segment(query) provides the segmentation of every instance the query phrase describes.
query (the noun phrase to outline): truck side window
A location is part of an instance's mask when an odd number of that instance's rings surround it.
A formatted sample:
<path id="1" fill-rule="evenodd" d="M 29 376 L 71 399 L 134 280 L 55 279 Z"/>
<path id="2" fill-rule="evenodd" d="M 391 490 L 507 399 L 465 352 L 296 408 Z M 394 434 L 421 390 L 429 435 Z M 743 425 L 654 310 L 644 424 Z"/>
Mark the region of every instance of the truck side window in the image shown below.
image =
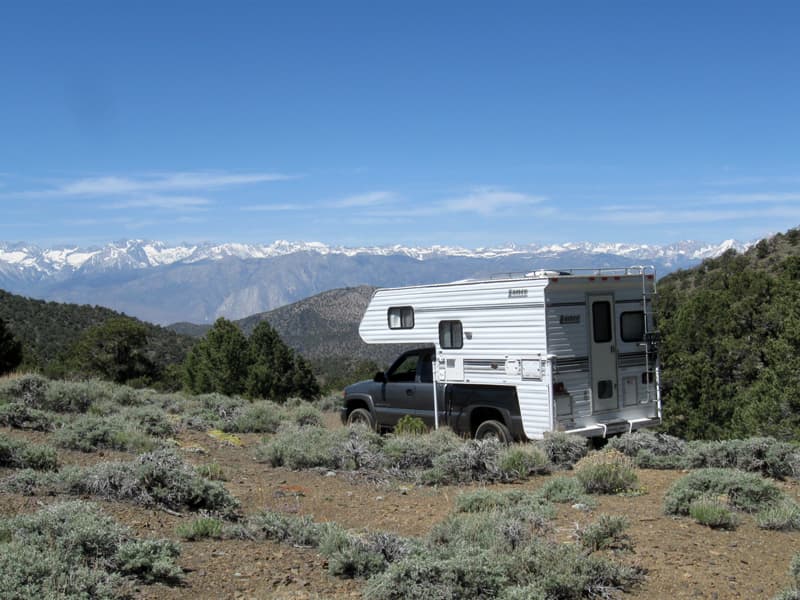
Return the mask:
<path id="1" fill-rule="evenodd" d="M 406 306 L 404 307 L 390 307 L 388 310 L 388 325 L 390 329 L 410 329 L 414 328 L 414 307 Z"/>
<path id="2" fill-rule="evenodd" d="M 419 371 L 419 381 L 422 383 L 433 383 L 433 363 L 432 365 L 433 358 L 431 354 L 426 354 L 422 356 L 421 361 L 418 367 Z"/>
<path id="3" fill-rule="evenodd" d="M 440 346 L 445 349 L 459 349 L 463 347 L 463 330 L 461 321 L 441 321 L 439 324 L 439 336 Z"/>
<path id="4" fill-rule="evenodd" d="M 414 382 L 416 377 L 417 365 L 419 358 L 419 354 L 409 354 L 403 358 L 401 362 L 395 364 L 390 370 L 387 375 L 388 382 Z"/>

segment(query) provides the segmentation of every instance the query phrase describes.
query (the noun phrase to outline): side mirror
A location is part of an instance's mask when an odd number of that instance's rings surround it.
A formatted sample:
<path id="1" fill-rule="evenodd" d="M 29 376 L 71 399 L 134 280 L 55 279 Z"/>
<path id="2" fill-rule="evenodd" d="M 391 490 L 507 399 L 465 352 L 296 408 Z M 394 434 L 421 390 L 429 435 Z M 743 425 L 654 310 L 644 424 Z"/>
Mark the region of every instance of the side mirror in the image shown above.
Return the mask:
<path id="1" fill-rule="evenodd" d="M 373 379 L 375 382 L 384 383 L 387 381 L 386 374 L 383 372 L 377 372 L 374 377 Z"/>

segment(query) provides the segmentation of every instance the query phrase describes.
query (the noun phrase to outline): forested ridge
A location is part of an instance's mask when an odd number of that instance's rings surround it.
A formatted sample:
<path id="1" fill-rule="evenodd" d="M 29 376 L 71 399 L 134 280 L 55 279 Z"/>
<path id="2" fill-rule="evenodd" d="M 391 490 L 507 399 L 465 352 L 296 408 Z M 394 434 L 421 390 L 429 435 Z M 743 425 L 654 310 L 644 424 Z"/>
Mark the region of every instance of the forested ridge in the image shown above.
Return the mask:
<path id="1" fill-rule="evenodd" d="M 742 255 L 731 251 L 691 269 L 670 274 L 659 282 L 658 311 L 662 338 L 661 351 L 665 427 L 671 434 L 690 439 L 709 439 L 769 435 L 788 440 L 800 438 L 800 230 L 793 229 L 761 241 Z"/>

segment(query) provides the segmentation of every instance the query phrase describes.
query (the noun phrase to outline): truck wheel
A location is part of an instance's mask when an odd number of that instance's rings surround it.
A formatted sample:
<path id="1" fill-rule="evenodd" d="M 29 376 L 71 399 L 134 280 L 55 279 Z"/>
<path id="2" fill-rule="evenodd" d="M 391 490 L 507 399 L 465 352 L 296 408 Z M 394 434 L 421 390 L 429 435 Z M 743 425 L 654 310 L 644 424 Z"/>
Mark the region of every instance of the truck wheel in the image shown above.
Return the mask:
<path id="1" fill-rule="evenodd" d="M 368 409 L 361 408 L 357 408 L 350 412 L 347 418 L 347 422 L 348 426 L 359 425 L 365 426 L 373 431 L 375 427 L 372 416 Z"/>
<path id="2" fill-rule="evenodd" d="M 512 440 L 511 434 L 508 428 L 501 422 L 494 420 L 488 420 L 481 423 L 475 431 L 475 439 L 482 439 L 495 438 L 503 444 L 510 444 Z"/>

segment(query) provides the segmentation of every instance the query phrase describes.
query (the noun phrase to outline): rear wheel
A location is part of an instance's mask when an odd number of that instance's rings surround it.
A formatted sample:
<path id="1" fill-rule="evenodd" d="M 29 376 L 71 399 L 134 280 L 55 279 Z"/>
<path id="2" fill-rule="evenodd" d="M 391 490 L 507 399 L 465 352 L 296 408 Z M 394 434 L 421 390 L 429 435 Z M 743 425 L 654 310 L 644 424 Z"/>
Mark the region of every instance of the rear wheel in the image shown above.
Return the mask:
<path id="1" fill-rule="evenodd" d="M 494 420 L 488 420 L 481 423 L 475 431 L 475 439 L 485 439 L 494 438 L 503 444 L 510 444 L 512 441 L 512 437 L 508 428 L 501 422 Z"/>
<path id="2" fill-rule="evenodd" d="M 370 429 L 374 429 L 375 427 L 371 413 L 367 409 L 361 408 L 356 408 L 348 414 L 347 421 L 348 426 L 359 425 L 364 426 Z"/>

